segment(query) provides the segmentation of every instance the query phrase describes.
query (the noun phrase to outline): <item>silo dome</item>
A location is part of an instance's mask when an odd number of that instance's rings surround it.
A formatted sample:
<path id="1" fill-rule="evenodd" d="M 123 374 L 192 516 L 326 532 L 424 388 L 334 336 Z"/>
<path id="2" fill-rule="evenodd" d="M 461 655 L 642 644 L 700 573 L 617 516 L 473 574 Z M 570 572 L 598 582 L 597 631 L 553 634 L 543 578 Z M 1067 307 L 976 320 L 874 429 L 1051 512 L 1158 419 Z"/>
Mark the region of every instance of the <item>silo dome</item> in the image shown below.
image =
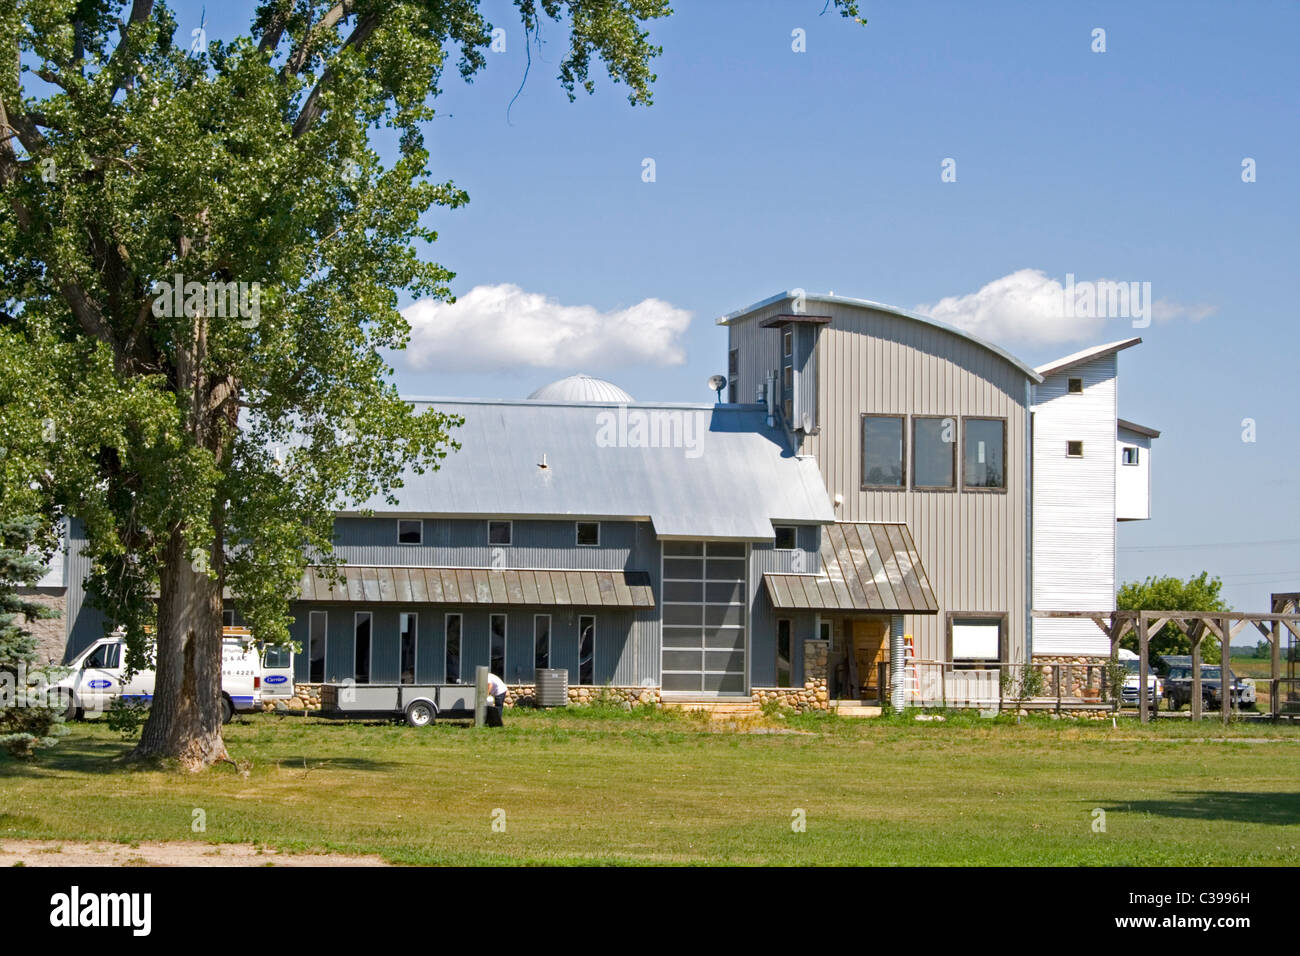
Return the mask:
<path id="1" fill-rule="evenodd" d="M 580 373 L 556 381 L 541 387 L 527 397 L 531 400 L 566 402 L 634 403 L 633 397 L 619 387 L 607 381 L 585 374 Z"/>

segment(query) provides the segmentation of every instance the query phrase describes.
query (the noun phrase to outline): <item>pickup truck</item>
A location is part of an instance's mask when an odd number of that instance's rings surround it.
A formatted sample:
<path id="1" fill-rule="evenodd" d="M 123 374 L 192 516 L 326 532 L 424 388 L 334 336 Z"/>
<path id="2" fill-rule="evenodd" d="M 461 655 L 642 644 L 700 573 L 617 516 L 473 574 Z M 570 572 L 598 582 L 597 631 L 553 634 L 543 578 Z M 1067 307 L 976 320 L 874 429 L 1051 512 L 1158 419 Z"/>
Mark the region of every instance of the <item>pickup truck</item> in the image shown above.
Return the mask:
<path id="1" fill-rule="evenodd" d="M 1171 710 L 1179 710 L 1184 704 L 1190 704 L 1192 696 L 1192 665 L 1190 655 L 1168 656 L 1162 659 L 1168 669 L 1164 682 L 1165 695 Z M 1202 709 L 1213 710 L 1221 709 L 1223 679 L 1221 665 L 1201 664 Z M 1234 676 L 1229 669 L 1232 705 L 1241 709 L 1254 709 L 1256 702 L 1256 694 L 1253 681 Z"/>

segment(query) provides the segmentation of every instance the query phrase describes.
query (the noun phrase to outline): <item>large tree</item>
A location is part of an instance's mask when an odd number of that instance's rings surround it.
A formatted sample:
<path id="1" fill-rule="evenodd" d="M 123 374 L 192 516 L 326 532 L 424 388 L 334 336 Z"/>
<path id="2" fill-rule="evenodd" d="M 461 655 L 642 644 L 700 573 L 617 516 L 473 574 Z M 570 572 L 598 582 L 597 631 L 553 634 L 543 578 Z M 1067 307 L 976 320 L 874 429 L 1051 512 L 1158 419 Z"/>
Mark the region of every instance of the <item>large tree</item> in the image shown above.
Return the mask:
<path id="1" fill-rule="evenodd" d="M 1172 576 L 1149 577 L 1141 581 L 1126 582 L 1119 590 L 1117 596 L 1117 609 L 1124 610 L 1231 611 L 1221 596 L 1222 582 L 1219 578 L 1209 576 L 1207 571 L 1183 580 Z M 1192 653 L 1190 637 L 1174 624 L 1167 624 L 1158 632 L 1150 636 L 1150 652 L 1162 656 L 1169 654 L 1183 655 Z M 1207 636 L 1202 642 L 1202 656 L 1205 663 L 1218 663 L 1220 656 L 1219 641 L 1208 631 Z M 1138 641 L 1136 633 L 1130 633 L 1121 640 L 1121 645 L 1136 652 Z"/>
<path id="2" fill-rule="evenodd" d="M 56 426 L 82 440 L 61 442 L 41 478 L 53 507 L 84 522 L 93 569 L 91 597 L 128 630 L 131 662 L 141 663 L 147 626 L 156 626 L 157 693 L 136 755 L 175 758 L 196 769 L 226 756 L 220 725 L 220 618 L 225 587 L 263 640 L 287 641 L 288 608 L 307 558 L 329 562 L 334 509 L 393 492 L 404 470 L 430 467 L 453 446 L 450 420 L 432 412 L 417 414 L 399 398 L 380 350 L 402 348 L 409 330 L 397 309 L 400 293 L 448 298 L 450 271 L 420 258 L 416 245 L 436 239 L 424 218 L 431 209 L 465 203 L 461 189 L 430 178 L 424 133 L 448 56 L 466 80 L 482 68 L 494 33 L 475 0 L 267 0 L 256 8 L 249 34 L 227 41 L 178 43 L 175 15 L 153 0 L 0 0 L 0 320 L 30 343 L 42 376 L 67 398 Z M 593 89 L 592 60 L 600 60 L 634 105 L 650 103 L 655 55 L 645 24 L 670 12 L 664 0 L 514 0 L 527 40 L 552 23 L 567 34 L 557 78 L 567 93 Z M 385 164 L 373 143 L 389 129 L 396 144 Z M 834 0 L 842 15 L 857 18 L 854 0 Z"/>

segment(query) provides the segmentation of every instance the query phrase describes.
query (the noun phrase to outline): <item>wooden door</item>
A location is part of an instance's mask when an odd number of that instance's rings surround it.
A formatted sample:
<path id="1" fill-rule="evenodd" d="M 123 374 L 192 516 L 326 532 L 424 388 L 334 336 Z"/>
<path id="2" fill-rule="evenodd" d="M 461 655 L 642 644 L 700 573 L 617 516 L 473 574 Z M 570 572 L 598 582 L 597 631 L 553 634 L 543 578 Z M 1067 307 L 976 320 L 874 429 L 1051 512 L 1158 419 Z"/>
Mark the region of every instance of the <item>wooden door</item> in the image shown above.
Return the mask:
<path id="1" fill-rule="evenodd" d="M 880 663 L 888 660 L 889 618 L 860 618 L 852 620 L 852 651 L 857 673 L 861 700 L 878 700 L 880 696 L 878 673 Z"/>

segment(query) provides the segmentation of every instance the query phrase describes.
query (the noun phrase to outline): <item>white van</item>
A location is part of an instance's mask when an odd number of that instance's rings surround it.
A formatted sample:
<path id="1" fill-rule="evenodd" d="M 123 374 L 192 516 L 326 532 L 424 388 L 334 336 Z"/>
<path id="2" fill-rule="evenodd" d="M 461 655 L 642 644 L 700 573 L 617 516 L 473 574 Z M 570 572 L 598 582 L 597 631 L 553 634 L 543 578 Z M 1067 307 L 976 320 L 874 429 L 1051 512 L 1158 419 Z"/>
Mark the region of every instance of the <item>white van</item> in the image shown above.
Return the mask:
<path id="1" fill-rule="evenodd" d="M 67 703 L 66 716 L 70 719 L 77 716 L 98 717 L 105 713 L 114 700 L 119 698 L 149 703 L 153 698 L 155 674 L 152 668 L 140 671 L 125 680 L 126 647 L 124 634 L 116 632 L 91 644 L 68 665 L 70 672 L 53 686 Z M 260 652 L 246 629 L 226 627 L 223 631 L 222 689 L 223 723 L 229 722 L 236 711 L 247 712 L 261 710 L 262 661 Z"/>

